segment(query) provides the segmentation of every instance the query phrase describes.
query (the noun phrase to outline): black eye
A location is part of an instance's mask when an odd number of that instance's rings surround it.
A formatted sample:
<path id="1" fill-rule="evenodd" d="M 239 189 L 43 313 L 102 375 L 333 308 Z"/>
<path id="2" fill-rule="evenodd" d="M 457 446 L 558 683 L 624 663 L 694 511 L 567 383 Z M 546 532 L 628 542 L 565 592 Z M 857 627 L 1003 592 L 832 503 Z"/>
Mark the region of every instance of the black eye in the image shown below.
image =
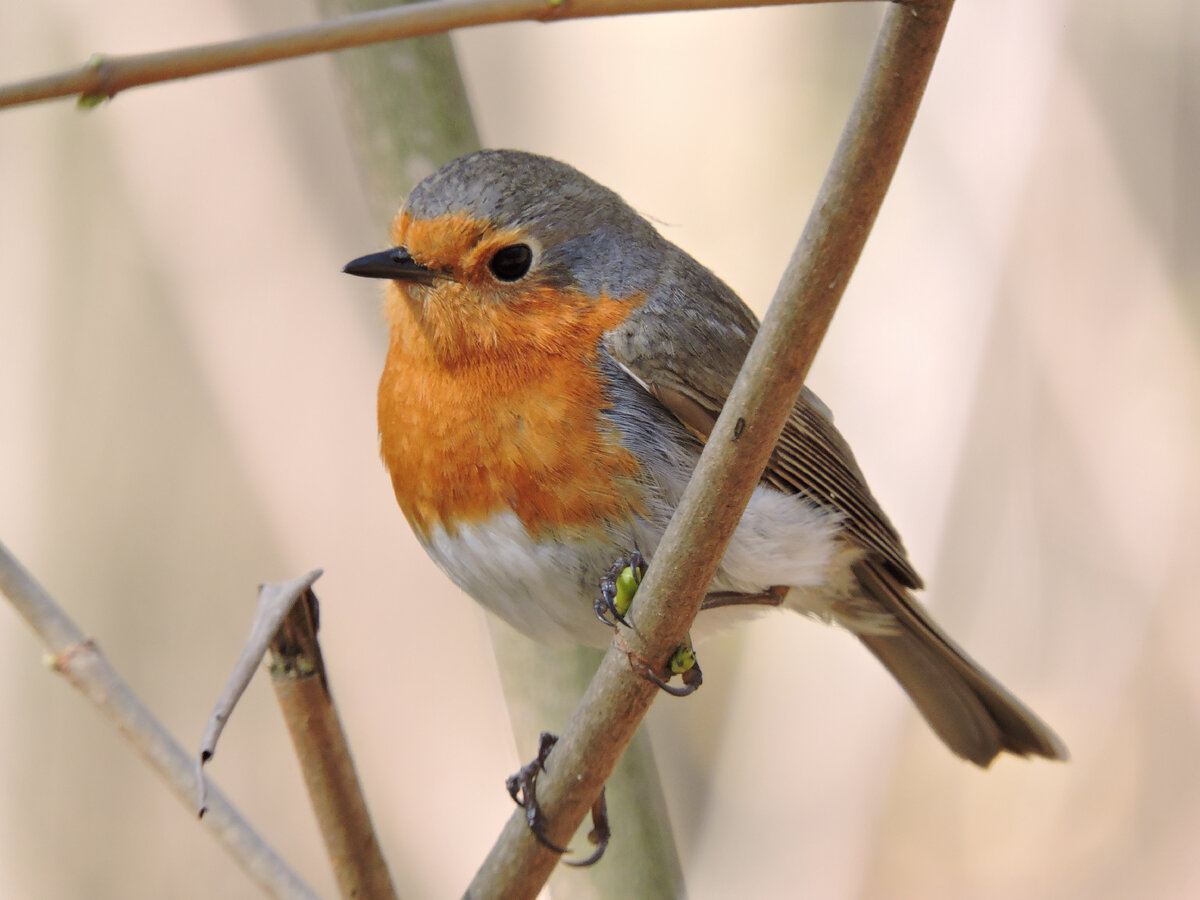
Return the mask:
<path id="1" fill-rule="evenodd" d="M 499 248 L 488 263 L 489 269 L 497 279 L 507 282 L 517 281 L 529 271 L 533 257 L 532 249 L 526 244 L 516 244 Z"/>

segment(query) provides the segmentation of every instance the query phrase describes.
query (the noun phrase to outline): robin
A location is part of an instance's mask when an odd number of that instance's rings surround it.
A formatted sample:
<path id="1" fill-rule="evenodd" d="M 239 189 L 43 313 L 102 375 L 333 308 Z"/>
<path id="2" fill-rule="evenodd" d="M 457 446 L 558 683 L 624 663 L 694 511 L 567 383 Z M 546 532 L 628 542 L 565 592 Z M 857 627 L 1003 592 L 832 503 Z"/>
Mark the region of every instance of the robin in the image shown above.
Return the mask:
<path id="1" fill-rule="evenodd" d="M 481 151 L 453 161 L 416 186 L 392 225 L 392 249 L 355 259 L 344 268 L 349 274 L 385 279 L 390 344 L 377 398 L 381 450 L 399 505 L 423 547 L 456 584 L 493 612 L 536 640 L 604 646 L 612 636 L 594 613 L 594 599 L 613 562 L 637 549 L 650 561 L 759 327 L 753 313 L 719 278 L 661 235 L 615 193 L 561 162 L 518 151 Z M 695 629 L 702 633 L 766 605 L 779 605 L 846 628 L 890 671 L 949 750 L 982 767 L 1002 752 L 1066 759 L 1067 749 L 1051 729 L 952 642 L 911 594 L 923 586 L 894 527 L 874 499 L 844 438 L 816 394 L 804 389 L 724 555 Z"/>

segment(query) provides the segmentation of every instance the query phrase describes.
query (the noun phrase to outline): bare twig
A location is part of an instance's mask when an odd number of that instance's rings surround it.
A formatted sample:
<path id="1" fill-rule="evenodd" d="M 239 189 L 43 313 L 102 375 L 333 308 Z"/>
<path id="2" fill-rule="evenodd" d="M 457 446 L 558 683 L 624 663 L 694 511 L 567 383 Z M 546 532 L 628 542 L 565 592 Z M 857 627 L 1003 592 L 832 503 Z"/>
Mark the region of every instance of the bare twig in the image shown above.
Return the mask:
<path id="1" fill-rule="evenodd" d="M 658 692 L 632 669 L 637 658 L 659 669 L 685 637 L 729 539 L 762 472 L 860 254 L 907 138 L 946 24 L 952 0 L 890 7 L 855 105 L 814 208 L 747 359 L 637 596 L 637 633 L 623 630 L 610 647 L 580 706 L 550 757 L 549 770 L 539 781 L 538 797 L 550 823 L 546 837 L 561 846 L 579 825 Z M 559 858 L 532 837 L 520 811 L 511 818 L 466 893 L 474 900 L 492 897 L 535 897 Z"/>
<path id="2" fill-rule="evenodd" d="M 298 599 L 309 591 L 322 572 L 319 568 L 288 582 L 261 585 L 250 632 L 241 654 L 211 714 L 202 738 L 197 761 L 197 814 L 203 818 L 207 810 L 205 805 L 207 784 L 203 767 L 215 754 L 217 742 L 237 703 L 256 672 L 281 624 Z"/>
<path id="3" fill-rule="evenodd" d="M 375 900 L 395 900 L 396 894 L 367 807 L 331 692 L 317 636 L 317 598 L 308 588 L 290 610 L 271 642 L 271 678 L 300 763 L 305 782 L 342 897 Z"/>
<path id="4" fill-rule="evenodd" d="M 87 637 L 0 542 L 0 589 L 47 646 L 51 666 L 85 695 L 155 769 L 183 804 L 190 809 L 197 793 L 193 756 L 174 740 L 108 662 L 93 641 Z M 280 898 L 313 898 L 317 897 L 214 786 L 208 796 L 209 813 L 202 822 L 269 895 Z"/>
<path id="5" fill-rule="evenodd" d="M 358 14 L 248 38 L 149 53 L 117 56 L 95 55 L 79 68 L 0 87 L 0 108 L 77 95 L 84 106 L 94 105 L 128 88 L 377 43 L 444 32 L 459 28 L 524 20 L 544 21 L 639 13 L 830 2 L 836 0 L 432 0 Z"/>
<path id="6" fill-rule="evenodd" d="M 261 585 L 248 640 L 214 709 L 202 739 L 197 766 L 200 816 L 206 815 L 204 764 L 214 756 L 217 742 L 235 706 L 270 649 L 272 682 L 294 745 L 310 799 L 341 894 L 346 898 L 395 899 L 395 892 L 373 828 L 340 720 L 334 705 L 317 636 L 318 600 L 310 588 L 322 573 L 318 568 L 290 581 Z"/>

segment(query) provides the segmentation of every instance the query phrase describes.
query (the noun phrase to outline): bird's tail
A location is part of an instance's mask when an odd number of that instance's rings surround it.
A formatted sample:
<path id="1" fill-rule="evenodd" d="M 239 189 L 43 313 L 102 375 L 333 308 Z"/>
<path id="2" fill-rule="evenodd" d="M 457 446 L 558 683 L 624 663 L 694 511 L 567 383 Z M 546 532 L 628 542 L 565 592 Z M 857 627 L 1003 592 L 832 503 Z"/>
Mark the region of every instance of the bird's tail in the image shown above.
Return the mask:
<path id="1" fill-rule="evenodd" d="M 1066 761 L 1069 751 L 1053 731 L 946 636 L 917 601 L 878 562 L 868 559 L 855 564 L 855 573 L 866 594 L 877 601 L 898 621 L 899 629 L 891 633 L 861 633 L 857 635 L 903 687 L 934 731 L 954 753 L 985 768 L 1001 751 Z"/>

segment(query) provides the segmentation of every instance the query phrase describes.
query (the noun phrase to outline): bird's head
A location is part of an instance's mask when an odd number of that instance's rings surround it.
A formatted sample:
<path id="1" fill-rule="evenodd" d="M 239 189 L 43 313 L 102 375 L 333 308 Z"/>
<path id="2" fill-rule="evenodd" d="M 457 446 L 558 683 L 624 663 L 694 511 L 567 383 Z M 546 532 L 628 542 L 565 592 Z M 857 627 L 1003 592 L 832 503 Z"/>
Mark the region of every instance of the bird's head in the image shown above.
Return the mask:
<path id="1" fill-rule="evenodd" d="M 651 225 L 615 194 L 566 164 L 526 152 L 480 151 L 453 161 L 417 185 L 392 224 L 392 249 L 355 259 L 344 268 L 351 275 L 389 279 L 388 313 L 393 325 L 411 319 L 442 357 L 463 357 L 531 348 L 552 353 L 572 337 L 574 326 L 604 302 L 640 299 L 656 280 L 666 245 Z"/>

